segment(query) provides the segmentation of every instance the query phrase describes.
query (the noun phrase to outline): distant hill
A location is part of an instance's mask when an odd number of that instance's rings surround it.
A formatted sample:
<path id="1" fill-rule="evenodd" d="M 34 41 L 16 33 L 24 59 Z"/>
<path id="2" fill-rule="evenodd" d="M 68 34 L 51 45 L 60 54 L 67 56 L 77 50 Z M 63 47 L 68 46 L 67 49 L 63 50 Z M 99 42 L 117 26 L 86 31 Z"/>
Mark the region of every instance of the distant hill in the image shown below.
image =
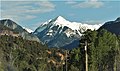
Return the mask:
<path id="1" fill-rule="evenodd" d="M 22 27 L 13 21 L 9 19 L 2 19 L 4 20 L 0 20 L 0 29 L 3 30 L 5 29 L 15 31 L 13 32 L 18 32 L 22 38 L 23 37 L 25 39 L 29 40 L 36 41 L 40 42 L 36 35 L 32 34 L 28 32 L 24 29 L 22 28 L 24 27 Z"/>
<path id="2" fill-rule="evenodd" d="M 102 26 L 98 29 L 100 30 L 102 29 L 106 29 L 106 30 L 117 35 L 120 35 L 120 17 L 118 17 L 115 21 L 111 21 L 107 22 Z"/>

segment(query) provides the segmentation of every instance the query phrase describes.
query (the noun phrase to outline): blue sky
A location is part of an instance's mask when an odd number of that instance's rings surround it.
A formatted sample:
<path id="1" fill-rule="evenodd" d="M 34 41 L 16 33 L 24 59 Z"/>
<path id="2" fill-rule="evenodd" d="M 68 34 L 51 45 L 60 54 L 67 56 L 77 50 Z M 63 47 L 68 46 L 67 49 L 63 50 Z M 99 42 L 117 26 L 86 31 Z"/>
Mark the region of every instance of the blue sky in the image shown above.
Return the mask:
<path id="1" fill-rule="evenodd" d="M 120 17 L 120 1 L 118 0 L 75 0 L 61 0 L 63 1 L 57 0 L 45 0 L 47 1 L 39 0 L 6 0 L 2 0 L 0 5 L 1 5 L 0 19 L 9 19 L 7 18 L 11 19 L 16 22 L 20 25 L 31 29 L 34 30 L 42 23 L 50 19 L 52 19 L 58 16 L 62 16 L 66 19 L 70 21 L 86 23 L 91 24 L 98 24 L 103 23 L 110 20 L 114 20 L 118 17 Z"/>

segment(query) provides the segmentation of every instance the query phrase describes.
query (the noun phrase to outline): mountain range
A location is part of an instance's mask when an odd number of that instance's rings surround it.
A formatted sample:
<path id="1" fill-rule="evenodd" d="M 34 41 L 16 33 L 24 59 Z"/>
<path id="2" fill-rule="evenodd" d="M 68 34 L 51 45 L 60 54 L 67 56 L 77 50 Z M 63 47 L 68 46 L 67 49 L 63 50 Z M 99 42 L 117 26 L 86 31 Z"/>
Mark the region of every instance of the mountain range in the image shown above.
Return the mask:
<path id="1" fill-rule="evenodd" d="M 71 22 L 65 19 L 61 16 L 59 16 L 53 19 L 51 19 L 40 25 L 33 33 L 34 34 L 45 44 L 46 44 L 50 47 L 58 47 L 58 48 L 60 47 L 65 48 L 69 48 L 78 47 L 79 43 L 79 40 L 83 34 L 83 31 L 84 33 L 87 29 L 96 30 L 101 26 L 101 24 L 97 25 L 91 25 L 74 22 Z"/>
<path id="2" fill-rule="evenodd" d="M 102 24 L 90 25 L 82 23 L 75 22 L 71 22 L 67 20 L 61 16 L 58 16 L 58 17 L 51 19 L 40 25 L 34 32 L 31 30 L 27 28 L 23 27 L 22 27 L 13 21 L 9 19 L 6 19 L 0 20 L 0 30 L 3 30 L 5 27 L 7 30 L 11 30 L 15 32 L 18 32 L 22 38 L 23 37 L 25 39 L 35 41 L 41 42 L 42 43 L 48 45 L 48 47 L 55 47 L 60 48 L 71 49 L 75 47 L 78 47 L 80 42 L 79 40 L 80 40 L 82 35 L 84 35 L 83 33 L 88 29 L 94 30 L 98 30 L 98 31 L 102 29 L 105 29 L 114 34 L 119 35 L 120 35 L 120 17 L 119 17 L 114 21 L 109 21 L 104 23 L 106 24 L 100 25 Z"/>

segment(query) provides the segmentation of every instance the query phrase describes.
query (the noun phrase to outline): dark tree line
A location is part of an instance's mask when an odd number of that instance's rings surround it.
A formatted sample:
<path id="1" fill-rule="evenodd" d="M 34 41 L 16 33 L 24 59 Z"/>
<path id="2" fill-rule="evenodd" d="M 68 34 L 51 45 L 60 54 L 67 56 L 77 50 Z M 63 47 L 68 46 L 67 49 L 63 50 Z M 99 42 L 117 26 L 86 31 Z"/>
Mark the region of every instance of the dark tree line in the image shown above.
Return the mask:
<path id="1" fill-rule="evenodd" d="M 92 71 L 119 71 L 120 69 L 120 36 L 116 36 L 116 35 L 109 32 L 103 29 L 103 30 L 100 31 L 100 32 L 88 30 L 84 33 L 84 36 L 82 36 L 82 40 L 81 38 L 80 43 L 84 43 L 86 40 L 88 43 L 88 53 L 87 51 L 88 55 L 88 67 L 89 69 L 87 70 Z M 85 71 L 85 52 L 84 47 L 85 45 L 80 44 L 80 47 L 76 48 L 72 50 L 71 51 L 71 55 L 70 62 L 72 62 L 68 65 L 71 66 L 68 68 L 71 68 L 72 67 L 77 69 L 77 71 Z"/>
<path id="2" fill-rule="evenodd" d="M 56 55 L 57 52 L 63 53 L 61 54 L 65 55 L 65 51 L 64 49 L 50 48 L 37 42 L 33 41 L 26 40 L 21 37 L 5 36 L 0 36 L 0 71 L 66 71 L 66 64 L 65 59 L 62 61 L 59 59 L 61 58 Z M 70 71 L 85 71 L 85 53 L 84 42 L 87 41 L 88 43 L 87 47 L 88 51 L 87 50 L 88 56 L 88 65 L 89 71 L 120 71 L 120 36 L 116 36 L 116 35 L 109 32 L 105 30 L 97 31 L 95 31 L 87 30 L 81 38 L 80 41 L 80 46 L 71 50 L 68 50 L 69 52 L 67 60 L 67 70 Z M 62 62 L 62 64 L 58 66 L 54 64 L 54 61 L 61 63 Z M 51 52 L 51 55 L 50 55 L 45 51 L 48 50 Z M 50 60 L 52 61 L 49 64 L 48 61 Z M 52 60 L 50 59 L 54 59 Z"/>

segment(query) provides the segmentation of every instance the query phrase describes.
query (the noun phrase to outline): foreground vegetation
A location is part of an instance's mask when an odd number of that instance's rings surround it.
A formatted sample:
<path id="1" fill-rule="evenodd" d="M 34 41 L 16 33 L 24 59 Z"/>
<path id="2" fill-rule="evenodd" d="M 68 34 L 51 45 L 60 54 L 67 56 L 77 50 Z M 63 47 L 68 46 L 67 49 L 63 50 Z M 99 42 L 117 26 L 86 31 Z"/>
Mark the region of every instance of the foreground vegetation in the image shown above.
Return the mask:
<path id="1" fill-rule="evenodd" d="M 84 43 L 86 40 L 88 43 L 88 64 L 89 71 L 120 71 L 120 36 L 117 36 L 105 30 L 98 31 L 100 32 L 94 31 L 89 30 L 87 31 L 86 31 L 80 40 L 80 44 L 80 46 L 71 50 L 68 50 L 69 53 L 67 54 L 68 56 L 66 61 L 66 54 L 64 49 L 60 49 L 50 48 L 52 49 L 46 48 L 48 47 L 37 42 L 33 41 L 24 40 L 24 39 L 20 37 L 4 36 L 0 36 L 0 71 L 66 71 L 67 68 L 67 71 L 85 71 L 85 51 L 84 47 L 85 45 L 81 43 Z M 64 57 L 62 61 L 59 56 L 57 56 L 56 52 L 59 52 L 64 55 Z M 49 50 L 50 51 L 49 54 L 45 51 Z M 51 62 L 48 61 L 51 60 Z M 56 62 L 56 63 L 54 62 L 55 60 Z M 58 64 L 60 65 L 57 65 Z"/>
<path id="2" fill-rule="evenodd" d="M 81 42 L 82 43 L 84 43 L 86 40 L 88 43 L 88 53 L 87 51 L 88 55 L 88 67 L 89 69 L 87 70 L 92 71 L 120 71 L 120 36 L 117 36 L 105 30 L 98 31 L 100 32 L 98 33 L 97 31 L 93 31 L 89 30 L 87 31 L 86 31 L 84 36 L 82 37 Z M 76 69 L 71 71 L 85 71 L 85 54 L 84 45 L 81 44 L 79 48 L 74 48 L 76 49 L 71 50 L 71 55 L 70 55 L 71 57 L 69 61 L 70 61 L 69 64 L 70 62 L 69 66 L 71 66 L 68 68 L 74 69 Z"/>
<path id="3" fill-rule="evenodd" d="M 37 71 L 35 70 L 40 71 L 44 71 L 41 69 L 46 69 L 44 68 L 47 64 L 45 60 L 47 56 L 45 51 L 47 48 L 47 47 L 42 45 L 37 42 L 25 40 L 24 39 L 20 37 L 4 36 L 0 36 L 0 71 Z"/>

